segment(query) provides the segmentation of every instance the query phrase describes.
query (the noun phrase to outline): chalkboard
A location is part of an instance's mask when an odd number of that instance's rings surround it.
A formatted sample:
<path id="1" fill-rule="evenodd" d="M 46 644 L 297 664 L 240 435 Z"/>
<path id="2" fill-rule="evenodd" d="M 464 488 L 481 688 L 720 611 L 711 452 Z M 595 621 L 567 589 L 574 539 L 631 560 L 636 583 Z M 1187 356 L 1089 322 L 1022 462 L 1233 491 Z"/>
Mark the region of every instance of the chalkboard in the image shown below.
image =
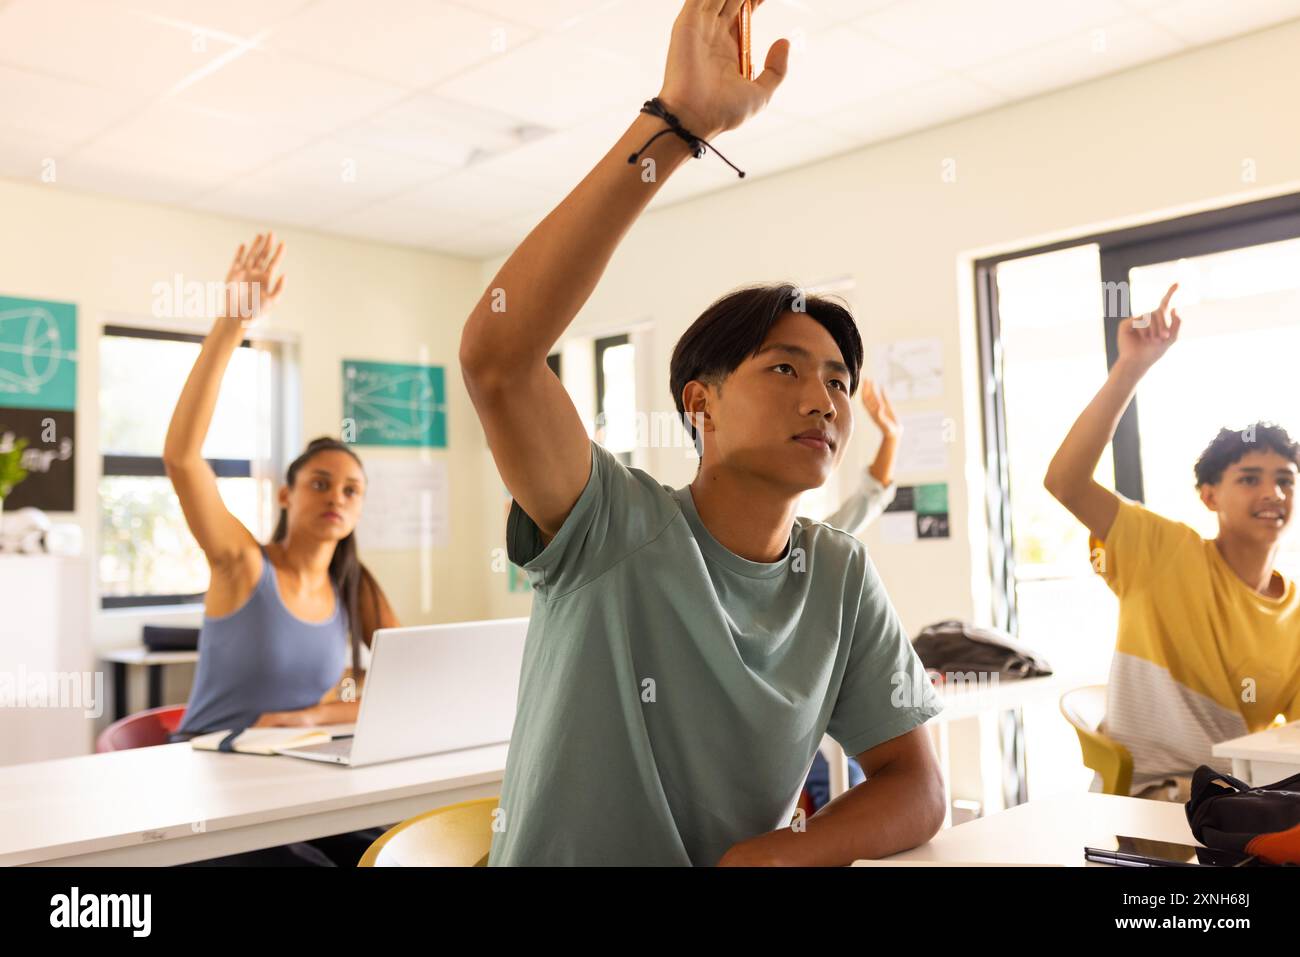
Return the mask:
<path id="1" fill-rule="evenodd" d="M 54 409 L 15 408 L 0 407 L 0 452 L 11 450 L 18 439 L 25 438 L 29 441 L 23 453 L 22 464 L 29 475 L 14 488 L 4 502 L 4 511 L 25 507 L 33 507 L 50 512 L 69 512 L 74 510 L 75 478 L 75 412 Z"/>

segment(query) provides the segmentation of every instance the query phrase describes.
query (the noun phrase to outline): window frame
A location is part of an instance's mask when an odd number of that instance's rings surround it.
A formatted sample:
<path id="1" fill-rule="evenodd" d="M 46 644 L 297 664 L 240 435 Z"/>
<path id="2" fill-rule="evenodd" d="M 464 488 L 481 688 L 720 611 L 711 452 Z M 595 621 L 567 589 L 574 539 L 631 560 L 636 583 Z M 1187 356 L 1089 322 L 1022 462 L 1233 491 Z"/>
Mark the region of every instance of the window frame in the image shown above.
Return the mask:
<path id="1" fill-rule="evenodd" d="M 1126 290 L 1130 268 L 1273 242 L 1300 238 L 1300 192 L 1237 205 L 1069 239 L 975 260 L 974 267 L 981 392 L 981 406 L 987 494 L 986 503 L 989 534 L 989 556 L 995 625 L 1015 635 L 1018 627 L 1015 589 L 1014 530 L 1012 526 L 1005 401 L 996 277 L 997 267 L 1004 262 L 1085 245 L 1099 246 L 1102 332 L 1108 373 L 1118 359 L 1118 327 L 1130 313 L 1127 294 L 1112 315 L 1107 307 L 1107 290 L 1122 282 Z M 1145 502 L 1138 421 L 1138 402 L 1135 396 L 1121 418 L 1111 444 L 1117 492 L 1134 501 Z"/>
<path id="2" fill-rule="evenodd" d="M 167 477 L 162 456 L 130 455 L 104 453 L 101 447 L 99 454 L 101 468 L 99 477 Z M 203 603 L 205 592 L 182 594 L 105 595 L 101 592 L 98 597 L 100 611 L 128 611 L 132 609 L 162 606 L 199 605 Z M 111 337 L 182 342 L 202 344 L 207 336 L 203 334 L 106 322 L 101 329 L 100 338 Z M 250 459 L 206 459 L 218 478 L 250 478 L 254 476 L 254 462 Z M 286 385 L 285 356 L 278 350 L 273 358 L 272 392 L 280 396 Z M 273 416 L 271 444 L 273 454 L 279 457 L 282 451 L 286 423 L 281 416 Z M 237 348 L 254 348 L 253 339 L 243 338 Z M 103 507 L 97 490 L 97 506 Z"/>
<path id="3" fill-rule="evenodd" d="M 600 422 L 603 414 L 606 389 L 605 376 L 603 369 L 603 357 L 605 352 L 612 348 L 624 345 L 632 345 L 631 333 L 624 332 L 595 338 L 593 344 L 595 391 L 595 407 L 596 421 Z M 632 466 L 632 451 L 612 453 L 625 466 Z"/>

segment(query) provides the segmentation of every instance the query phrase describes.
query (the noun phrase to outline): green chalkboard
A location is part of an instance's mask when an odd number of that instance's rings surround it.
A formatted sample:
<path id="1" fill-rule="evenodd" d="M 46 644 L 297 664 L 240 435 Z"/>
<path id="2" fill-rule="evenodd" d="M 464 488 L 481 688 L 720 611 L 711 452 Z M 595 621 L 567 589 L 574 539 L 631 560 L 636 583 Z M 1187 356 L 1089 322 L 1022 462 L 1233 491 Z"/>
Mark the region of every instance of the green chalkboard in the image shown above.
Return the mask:
<path id="1" fill-rule="evenodd" d="M 0 407 L 74 411 L 76 406 L 76 306 L 72 304 L 0 296 Z"/>
<path id="2" fill-rule="evenodd" d="M 447 444 L 445 378 L 443 366 L 434 366 L 343 360 L 343 439 L 351 444 L 367 446 L 403 446 L 445 448 Z"/>

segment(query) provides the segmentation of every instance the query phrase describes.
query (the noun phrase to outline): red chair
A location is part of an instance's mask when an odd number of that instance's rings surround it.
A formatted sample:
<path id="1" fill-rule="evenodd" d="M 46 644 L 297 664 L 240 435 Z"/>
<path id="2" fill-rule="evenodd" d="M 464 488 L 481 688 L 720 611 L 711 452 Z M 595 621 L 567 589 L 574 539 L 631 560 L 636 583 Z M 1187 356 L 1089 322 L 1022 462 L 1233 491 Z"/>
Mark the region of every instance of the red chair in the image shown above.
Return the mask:
<path id="1" fill-rule="evenodd" d="M 169 736 L 181 723 L 186 709 L 183 704 L 150 709 L 132 714 L 111 724 L 99 735 L 96 744 L 96 752 L 101 753 L 167 744 Z"/>

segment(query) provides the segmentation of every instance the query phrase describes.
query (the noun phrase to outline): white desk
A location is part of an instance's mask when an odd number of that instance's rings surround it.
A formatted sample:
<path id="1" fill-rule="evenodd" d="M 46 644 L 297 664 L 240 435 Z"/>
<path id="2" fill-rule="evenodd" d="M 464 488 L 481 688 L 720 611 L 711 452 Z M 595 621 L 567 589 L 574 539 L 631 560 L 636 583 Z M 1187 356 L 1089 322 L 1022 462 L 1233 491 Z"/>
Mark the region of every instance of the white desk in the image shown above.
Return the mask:
<path id="1" fill-rule="evenodd" d="M 435 807 L 499 794 L 506 764 L 506 743 L 356 769 L 291 758 L 195 751 L 185 743 L 0 767 L 0 865 L 171 865 L 394 823 Z"/>
<path id="2" fill-rule="evenodd" d="M 1082 792 L 1031 801 L 939 832 L 930 842 L 878 861 L 857 861 L 854 866 L 997 864 L 1095 866 L 1083 858 L 1085 845 L 1100 846 L 1117 834 L 1196 846 L 1183 804 L 1088 792 Z"/>
<path id="3" fill-rule="evenodd" d="M 1270 784 L 1300 772 L 1300 720 L 1281 726 L 1275 726 L 1244 736 L 1215 744 L 1212 748 L 1212 756 L 1232 759 L 1232 775 L 1253 786 Z"/>
<path id="4" fill-rule="evenodd" d="M 142 645 L 106 651 L 100 654 L 101 660 L 114 664 L 114 720 L 120 720 L 130 713 L 127 700 L 127 665 L 145 666 L 148 670 L 148 687 L 147 708 L 152 709 L 162 706 L 162 667 L 172 664 L 197 663 L 199 658 L 198 650 L 174 651 L 150 651 Z"/>
<path id="5" fill-rule="evenodd" d="M 1002 809 L 1006 799 L 1002 792 L 1002 746 L 997 719 L 1002 712 L 1046 700 L 1058 700 L 1065 691 L 1081 686 L 1105 683 L 1107 676 L 1072 672 L 1025 679 L 990 682 L 982 686 L 976 684 L 936 687 L 944 710 L 927 724 L 932 730 L 938 758 L 947 782 L 950 753 L 948 724 L 954 720 L 977 719 L 983 789 L 980 804 L 991 812 Z M 837 743 L 828 736 L 823 739 L 820 750 L 828 762 L 830 795 L 832 799 L 848 789 L 847 757 Z M 945 825 L 951 822 L 951 795 L 947 796 Z"/>

